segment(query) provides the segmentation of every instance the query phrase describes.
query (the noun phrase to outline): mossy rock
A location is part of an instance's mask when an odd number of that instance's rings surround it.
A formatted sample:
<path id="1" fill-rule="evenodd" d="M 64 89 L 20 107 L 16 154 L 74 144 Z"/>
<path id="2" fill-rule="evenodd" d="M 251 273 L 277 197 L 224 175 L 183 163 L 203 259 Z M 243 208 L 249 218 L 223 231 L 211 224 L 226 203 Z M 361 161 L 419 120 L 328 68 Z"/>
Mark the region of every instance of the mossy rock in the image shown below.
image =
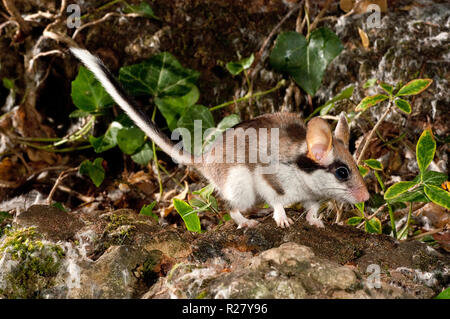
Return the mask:
<path id="1" fill-rule="evenodd" d="M 55 284 L 55 278 L 59 271 L 64 254 L 64 250 L 59 245 L 48 242 L 42 239 L 42 236 L 37 233 L 35 227 L 30 227 L 21 229 L 7 230 L 4 238 L 0 246 L 0 255 L 2 262 L 0 266 L 0 296 L 6 298 L 42 298 L 41 292 L 51 287 Z"/>

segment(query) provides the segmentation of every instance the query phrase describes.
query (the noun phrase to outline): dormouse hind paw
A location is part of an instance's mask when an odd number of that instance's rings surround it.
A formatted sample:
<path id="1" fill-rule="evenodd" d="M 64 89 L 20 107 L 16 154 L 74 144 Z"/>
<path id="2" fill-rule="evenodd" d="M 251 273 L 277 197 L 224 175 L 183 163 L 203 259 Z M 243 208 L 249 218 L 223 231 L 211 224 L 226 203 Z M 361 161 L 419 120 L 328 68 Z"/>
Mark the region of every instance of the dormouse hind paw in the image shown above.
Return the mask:
<path id="1" fill-rule="evenodd" d="M 260 223 L 256 220 L 252 220 L 248 219 L 247 220 L 239 224 L 238 225 L 237 229 L 244 228 L 251 228 L 256 226 Z"/>

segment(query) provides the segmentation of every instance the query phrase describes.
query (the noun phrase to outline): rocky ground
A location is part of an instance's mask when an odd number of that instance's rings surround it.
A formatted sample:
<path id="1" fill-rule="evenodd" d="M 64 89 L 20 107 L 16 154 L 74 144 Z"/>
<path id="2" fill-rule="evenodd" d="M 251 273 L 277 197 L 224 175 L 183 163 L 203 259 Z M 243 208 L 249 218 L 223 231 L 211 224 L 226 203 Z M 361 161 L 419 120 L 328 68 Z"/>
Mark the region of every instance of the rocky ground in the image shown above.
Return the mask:
<path id="1" fill-rule="evenodd" d="M 270 216 L 263 217 L 257 227 L 250 229 L 237 229 L 231 221 L 204 234 L 193 234 L 177 229 L 159 226 L 152 218 L 138 215 L 131 210 L 124 209 L 108 212 L 100 211 L 79 214 L 67 213 L 51 206 L 35 205 L 15 217 L 1 242 L 0 277 L 0 294 L 12 298 L 307 298 L 431 298 L 449 284 L 449 272 L 450 258 L 417 241 L 399 242 L 386 235 L 371 235 L 349 226 L 328 225 L 322 230 L 309 225 L 299 213 L 289 211 L 295 222 L 289 229 L 278 229 Z"/>

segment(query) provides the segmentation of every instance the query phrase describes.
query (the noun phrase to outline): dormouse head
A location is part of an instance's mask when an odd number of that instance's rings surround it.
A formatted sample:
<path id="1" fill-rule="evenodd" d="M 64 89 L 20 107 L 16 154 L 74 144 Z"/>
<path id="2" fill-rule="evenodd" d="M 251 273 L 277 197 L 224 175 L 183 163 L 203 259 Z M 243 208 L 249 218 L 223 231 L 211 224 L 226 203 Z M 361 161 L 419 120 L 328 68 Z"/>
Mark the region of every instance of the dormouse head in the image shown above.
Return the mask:
<path id="1" fill-rule="evenodd" d="M 355 162 L 348 149 L 349 139 L 349 127 L 345 115 L 341 113 L 337 126 L 333 135 L 327 122 L 319 117 L 315 117 L 308 122 L 307 126 L 306 139 L 308 152 L 307 157 L 318 169 L 310 175 L 314 180 L 315 188 L 325 197 L 333 198 L 339 200 L 354 203 L 363 202 L 369 199 L 369 194 Z"/>

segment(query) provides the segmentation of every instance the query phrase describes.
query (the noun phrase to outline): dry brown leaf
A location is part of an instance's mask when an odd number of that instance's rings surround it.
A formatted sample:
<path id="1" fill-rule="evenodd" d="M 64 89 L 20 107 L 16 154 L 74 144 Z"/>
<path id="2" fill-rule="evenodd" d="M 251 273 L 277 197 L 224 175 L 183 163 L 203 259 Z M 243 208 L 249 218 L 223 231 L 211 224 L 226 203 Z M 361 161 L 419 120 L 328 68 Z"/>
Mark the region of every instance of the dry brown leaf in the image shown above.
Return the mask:
<path id="1" fill-rule="evenodd" d="M 354 13 L 358 13 L 358 14 L 367 12 L 368 6 L 374 4 L 379 6 L 381 12 L 387 12 L 388 7 L 387 4 L 387 0 L 365 0 L 360 2 L 357 6 L 354 11 Z M 351 10 L 356 3 L 358 1 L 354 0 L 340 0 L 340 6 L 343 11 L 347 13 Z"/>
<path id="2" fill-rule="evenodd" d="M 169 207 L 165 208 L 163 208 L 162 213 L 163 217 L 165 217 L 167 216 L 174 210 L 173 199 L 174 198 L 181 200 L 184 200 L 186 197 L 189 191 L 189 186 L 187 182 L 185 180 L 184 183 L 185 187 L 184 190 L 182 192 L 172 198 L 172 201 Z M 164 198 L 165 199 L 167 199 L 169 197 L 167 192 Z M 171 190 L 170 194 L 174 193 Z"/>
<path id="3" fill-rule="evenodd" d="M 358 27 L 358 32 L 360 36 L 363 47 L 367 49 L 369 48 L 370 42 L 368 37 L 365 31 Z"/>

